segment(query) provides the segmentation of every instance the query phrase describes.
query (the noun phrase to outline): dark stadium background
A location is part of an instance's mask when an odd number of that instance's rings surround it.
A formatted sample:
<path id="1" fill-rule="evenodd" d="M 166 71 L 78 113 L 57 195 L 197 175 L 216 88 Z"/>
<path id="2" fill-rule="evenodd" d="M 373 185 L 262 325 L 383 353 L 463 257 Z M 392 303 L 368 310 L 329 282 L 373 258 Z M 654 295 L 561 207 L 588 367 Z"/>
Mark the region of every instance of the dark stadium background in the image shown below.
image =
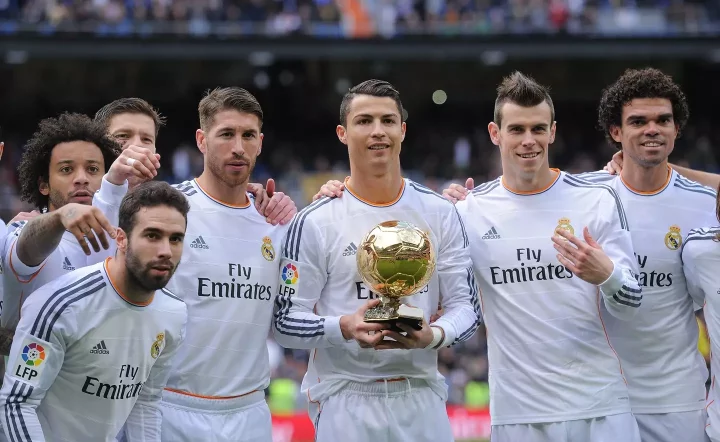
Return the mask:
<path id="1" fill-rule="evenodd" d="M 196 176 L 203 162 L 194 144 L 198 101 L 209 87 L 236 85 L 247 88 L 259 98 L 265 113 L 265 147 L 256 168 L 254 181 L 263 182 L 271 176 L 302 208 L 322 182 L 347 175 L 347 153 L 335 136 L 341 94 L 352 85 L 369 78 L 387 79 L 399 89 L 407 112 L 408 135 L 403 145 L 402 160 L 406 175 L 440 191 L 449 182 L 473 175 L 477 183 L 500 175 L 496 148 L 490 144 L 486 128 L 492 116 L 495 87 L 503 76 L 519 69 L 552 88 L 559 133 L 551 151 L 552 165 L 575 173 L 601 168 L 613 153 L 596 127 L 596 108 L 602 89 L 628 68 L 654 66 L 672 75 L 687 94 L 691 109 L 690 123 L 677 144 L 672 162 L 720 173 L 720 129 L 716 123 L 720 92 L 716 87 L 720 71 L 720 3 L 697 0 L 85 0 L 0 0 L 0 139 L 7 143 L 0 167 L 0 214 L 6 221 L 27 207 L 17 197 L 16 168 L 23 146 L 39 120 L 67 110 L 92 114 L 104 104 L 119 97 L 138 96 L 152 102 L 168 119 L 156 146 L 162 157 L 162 178 L 173 183 Z M 440 352 L 441 369 L 450 387 L 449 409 L 458 440 L 482 440 L 489 432 L 485 332 L 481 329 L 468 344 Z M 276 378 L 267 396 L 276 415 L 276 442 L 313 440 L 305 413 L 305 398 L 297 391 L 307 364 L 307 352 L 284 350 L 269 340 Z M 707 355 L 707 341 L 698 343 Z"/>

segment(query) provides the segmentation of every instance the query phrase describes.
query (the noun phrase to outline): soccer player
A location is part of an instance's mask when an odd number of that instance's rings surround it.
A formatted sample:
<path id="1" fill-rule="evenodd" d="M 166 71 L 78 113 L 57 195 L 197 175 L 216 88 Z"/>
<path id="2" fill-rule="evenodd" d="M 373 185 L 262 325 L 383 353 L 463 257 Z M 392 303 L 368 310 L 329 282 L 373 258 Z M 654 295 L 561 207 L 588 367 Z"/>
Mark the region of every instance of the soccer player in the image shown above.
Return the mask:
<path id="1" fill-rule="evenodd" d="M 37 290 L 24 303 L 0 397 L 5 434 L 10 441 L 70 441 L 83 442 L 112 441 L 120 428 L 127 420 L 128 441 L 159 441 L 161 428 L 160 398 L 168 377 L 171 361 L 183 339 L 188 316 L 186 304 L 164 288 L 176 269 L 182 254 L 189 206 L 183 195 L 166 183 L 152 182 L 136 187 L 122 202 L 117 237 L 117 256 L 62 276 Z"/>
<path id="2" fill-rule="evenodd" d="M 599 122 L 610 142 L 624 153 L 625 166 L 619 175 L 611 175 L 604 171 L 576 175 L 582 179 L 611 186 L 619 196 L 626 211 L 639 270 L 637 276 L 644 293 L 644 306 L 633 321 L 624 321 L 605 314 L 604 322 L 613 345 L 621 358 L 630 393 L 630 402 L 644 442 L 673 442 L 679 440 L 702 440 L 705 424 L 704 408 L 707 374 L 706 363 L 697 348 L 698 328 L 683 274 L 680 253 L 683 238 L 691 228 L 713 224 L 711 215 L 715 202 L 715 191 L 685 178 L 669 167 L 668 160 L 680 131 L 685 127 L 689 114 L 686 98 L 672 78 L 655 69 L 627 70 L 616 82 L 604 91 L 599 108 Z M 463 199 L 466 193 L 460 186 L 454 185 L 445 192 L 451 199 Z"/>
<path id="3" fill-rule="evenodd" d="M 274 333 L 278 343 L 287 348 L 314 349 L 301 389 L 308 395 L 317 441 L 452 441 L 453 437 L 446 410 L 447 388 L 437 368 L 437 350 L 470 339 L 481 320 L 478 293 L 468 252 L 468 240 L 457 212 L 451 204 L 430 190 L 402 176 L 399 157 L 406 130 L 399 93 L 386 81 L 368 80 L 350 89 L 342 100 L 337 136 L 349 148 L 350 176 L 345 184 L 349 195 L 342 199 L 320 198 L 297 214 L 282 246 L 281 288 L 277 298 Z M 367 309 L 378 304 L 377 296 L 360 279 L 354 254 L 364 235 L 376 225 L 388 220 L 408 221 L 428 232 L 437 252 L 437 269 L 428 285 L 405 301 L 425 311 L 421 331 L 402 325 L 403 333 L 391 331 L 387 325 L 366 323 L 363 315 Z M 445 310 L 443 317 L 429 327 L 427 321 L 436 311 L 440 299 Z"/>
<path id="4" fill-rule="evenodd" d="M 106 237 L 115 238 L 115 230 L 99 210 L 90 205 L 108 165 L 114 161 L 119 152 L 117 144 L 105 135 L 104 129 L 82 114 L 63 114 L 56 118 L 49 118 L 40 122 L 38 129 L 27 143 L 18 169 L 22 199 L 45 213 L 26 222 L 21 220 L 5 240 L 3 285 L 5 296 L 1 321 L 3 328 L 13 330 L 18 321 L 22 302 L 38 288 L 73 270 L 86 266 L 91 246 L 95 253 L 110 246 Z M 7 354 L 8 348 L 0 348 L 0 354 Z"/>
<path id="5" fill-rule="evenodd" d="M 161 127 L 165 125 L 166 120 L 150 103 L 140 98 L 130 97 L 117 99 L 106 105 L 96 112 L 94 120 L 106 128 L 109 135 L 125 148 L 132 145 L 156 151 L 156 141 Z"/>
<path id="6" fill-rule="evenodd" d="M 689 232 L 682 246 L 681 253 L 684 273 L 689 291 L 695 302 L 699 305 L 704 305 L 704 310 L 711 347 L 711 366 L 712 380 L 707 400 L 707 419 L 705 430 L 707 437 L 713 442 L 720 442 L 720 412 L 718 406 L 715 402 L 720 393 L 716 379 L 716 373 L 720 373 L 720 367 L 717 356 L 720 352 L 720 282 L 720 244 L 720 225 L 714 221 L 706 227 L 695 229 Z M 715 212 L 717 220 L 720 223 L 720 196 L 716 201 Z M 689 437 L 682 440 L 691 440 Z"/>
<path id="7" fill-rule="evenodd" d="M 95 121 L 104 126 L 111 137 L 121 144 L 123 150 L 130 148 L 140 154 L 133 159 L 142 160 L 150 155 L 145 149 L 149 150 L 159 161 L 160 155 L 156 153 L 156 142 L 160 128 L 166 124 L 166 119 L 148 102 L 140 98 L 131 97 L 117 99 L 101 108 L 95 115 Z M 248 190 L 254 197 L 254 203 L 259 212 L 266 214 L 266 222 L 285 225 L 291 221 L 293 211 L 285 208 L 291 209 L 290 201 L 280 192 L 275 198 L 275 184 L 273 179 L 269 179 L 265 188 L 259 183 L 248 183 Z M 128 180 L 129 188 L 154 177 L 157 173 L 149 174 L 156 171 L 151 167 L 144 170 L 139 163 L 136 174 Z M 277 218 L 281 214 L 285 214 L 285 218 Z M 127 161 L 128 157 L 122 160 Z"/>
<path id="8" fill-rule="evenodd" d="M 547 151 L 554 138 L 556 127 L 552 100 L 546 89 L 521 73 L 514 73 L 499 85 L 494 118 L 488 127 L 492 142 L 500 148 L 504 176 L 475 188 L 457 207 L 467 227 L 472 260 L 482 293 L 481 299 L 488 336 L 491 394 L 492 442 L 555 442 L 617 440 L 636 442 L 640 440 L 637 424 L 631 413 L 627 389 L 619 360 L 607 337 L 604 320 L 611 316 L 630 321 L 636 315 L 642 299 L 628 226 L 623 206 L 614 190 L 607 186 L 581 180 L 549 167 Z M 343 192 L 334 185 L 321 190 L 325 192 Z M 582 234 L 584 242 L 574 233 Z"/>
<path id="9" fill-rule="evenodd" d="M 631 405 L 644 442 L 674 442 L 678 440 L 702 441 L 704 436 L 707 365 L 697 347 L 698 331 L 693 305 L 684 277 L 680 250 L 684 237 L 692 228 L 714 225 L 715 191 L 680 175 L 668 165 L 668 157 L 673 150 L 676 138 L 687 122 L 689 114 L 685 96 L 671 77 L 656 69 L 629 70 L 604 91 L 599 107 L 599 122 L 609 141 L 623 152 L 624 167 L 619 175 L 611 175 L 604 171 L 581 174 L 580 178 L 609 185 L 619 194 L 632 229 L 633 246 L 639 267 L 638 277 L 644 293 L 643 310 L 630 323 L 609 316 L 604 319 L 610 338 L 622 361 L 630 393 Z"/>
<path id="10" fill-rule="evenodd" d="M 717 174 L 688 168 L 669 163 L 669 166 L 673 168 L 680 175 L 712 189 L 716 189 L 720 188 L 720 174 Z M 612 158 L 603 169 L 611 174 L 620 174 L 622 170 L 624 157 L 622 149 L 614 154 Z"/>
<path id="11" fill-rule="evenodd" d="M 581 180 L 548 166 L 548 149 L 554 140 L 556 125 L 552 100 L 546 89 L 527 76 L 517 72 L 503 80 L 498 88 L 493 121 L 488 125 L 491 141 L 500 148 L 503 174 L 500 178 L 476 187 L 468 197 L 456 205 L 467 226 L 473 262 L 480 284 L 485 322 L 487 327 L 490 374 L 492 442 L 518 441 L 537 442 L 622 440 L 629 442 L 640 441 L 637 424 L 631 413 L 628 391 L 619 359 L 607 337 L 605 322 L 609 317 L 632 322 L 643 298 L 636 276 L 637 269 L 624 208 L 616 192 L 608 186 Z"/>
<path id="12" fill-rule="evenodd" d="M 196 132 L 197 145 L 204 156 L 204 170 L 200 177 L 176 185 L 190 203 L 184 261 L 167 287 L 188 303 L 189 317 L 187 338 L 174 361 L 173 370 L 163 397 L 163 440 L 175 442 L 204 440 L 212 433 L 214 441 L 268 442 L 272 440 L 271 416 L 263 392 L 270 382 L 269 356 L 266 345 L 279 278 L 278 251 L 287 227 L 268 223 L 252 204 L 252 196 L 247 191 L 248 181 L 262 147 L 263 112 L 259 103 L 248 91 L 238 88 L 218 88 L 208 93 L 199 104 L 200 129 Z M 105 213 L 112 213 L 137 161 L 126 168 L 118 168 L 107 174 L 95 199 Z M 296 211 L 294 204 L 282 210 Z M 280 213 L 280 220 L 289 213 Z"/>

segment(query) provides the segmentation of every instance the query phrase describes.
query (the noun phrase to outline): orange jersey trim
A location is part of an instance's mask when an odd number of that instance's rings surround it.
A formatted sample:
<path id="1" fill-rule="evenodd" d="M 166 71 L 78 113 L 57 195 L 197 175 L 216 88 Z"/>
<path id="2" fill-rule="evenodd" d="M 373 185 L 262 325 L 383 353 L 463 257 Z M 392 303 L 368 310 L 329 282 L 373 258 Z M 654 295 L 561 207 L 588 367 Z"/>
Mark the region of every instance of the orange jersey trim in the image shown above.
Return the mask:
<path id="1" fill-rule="evenodd" d="M 17 243 L 17 240 L 12 244 L 9 256 L 9 266 L 14 275 L 18 281 L 22 284 L 27 284 L 37 277 L 37 276 L 41 271 L 47 263 L 47 258 L 40 268 L 33 273 L 34 274 L 29 275 L 29 279 L 22 278 L 17 272 L 14 267 L 12 259 L 13 251 Z"/>
<path id="2" fill-rule="evenodd" d="M 626 385 L 627 383 L 619 356 L 614 348 L 611 343 L 606 327 L 602 318 L 601 305 L 600 306 L 602 295 L 598 286 L 596 294 L 598 318 L 600 319 L 600 322 L 608 344 L 610 348 L 614 354 L 618 362 L 620 373 Z"/>
<path id="3" fill-rule="evenodd" d="M 667 168 L 667 177 L 665 183 L 658 189 L 650 191 L 642 191 L 635 189 L 631 186 L 623 179 L 622 174 L 620 174 L 620 179 L 624 186 L 634 193 L 641 195 L 655 195 L 660 193 L 666 189 L 670 183 L 672 175 L 672 171 L 669 165 Z"/>
<path id="4" fill-rule="evenodd" d="M 193 397 L 204 399 L 217 400 L 223 400 L 234 399 L 249 395 L 258 391 L 259 390 L 254 390 L 250 392 L 244 394 L 233 396 L 209 396 L 196 394 L 172 388 L 166 387 L 164 390 L 183 395 Z"/>
<path id="5" fill-rule="evenodd" d="M 344 182 L 345 188 L 346 190 L 359 200 L 364 203 L 376 207 L 386 207 L 391 206 L 398 202 L 402 196 L 404 192 L 405 186 L 405 181 L 403 178 L 401 187 L 398 193 L 395 198 L 391 201 L 386 203 L 379 203 L 370 201 L 363 198 L 359 196 L 356 192 L 352 190 L 348 184 L 350 177 L 347 177 Z"/>
<path id="6" fill-rule="evenodd" d="M 245 193 L 245 196 L 247 201 L 244 205 L 239 205 L 231 204 L 216 198 L 209 194 L 199 183 L 197 179 L 195 179 L 194 182 L 202 192 L 205 195 L 213 201 L 217 203 L 231 208 L 235 208 L 242 209 L 250 207 L 250 197 L 249 199 Z"/>
<path id="7" fill-rule="evenodd" d="M 514 194 L 523 195 L 533 195 L 543 193 L 549 189 L 558 181 L 561 174 L 559 169 L 555 168 L 551 168 L 550 171 L 556 172 L 556 176 L 554 180 L 550 184 L 543 188 L 539 190 L 527 191 L 523 191 L 515 190 L 508 186 L 505 181 L 504 176 L 500 178 L 503 186 L 507 190 Z"/>
<path id="8" fill-rule="evenodd" d="M 109 257 L 104 261 L 103 266 L 106 274 L 111 285 L 115 291 L 121 298 L 127 302 L 132 305 L 141 307 L 145 307 L 151 304 L 154 298 L 154 291 L 152 296 L 144 303 L 137 303 L 132 301 L 118 289 L 118 286 L 113 282 L 112 278 L 108 269 L 108 263 L 111 258 Z"/>

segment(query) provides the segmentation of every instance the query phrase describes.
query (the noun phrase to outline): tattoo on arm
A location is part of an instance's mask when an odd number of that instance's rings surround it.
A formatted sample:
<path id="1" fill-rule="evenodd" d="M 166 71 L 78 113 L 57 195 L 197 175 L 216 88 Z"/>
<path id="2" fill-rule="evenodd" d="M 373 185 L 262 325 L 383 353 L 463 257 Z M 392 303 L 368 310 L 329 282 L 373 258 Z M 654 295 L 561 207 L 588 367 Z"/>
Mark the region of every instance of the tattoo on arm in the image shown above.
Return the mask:
<path id="1" fill-rule="evenodd" d="M 31 266 L 36 266 L 43 262 L 58 246 L 65 230 L 64 226 L 57 214 L 53 212 L 41 215 L 29 221 L 20 234 L 16 246 L 17 255 L 24 265 Z M 66 216 L 70 215 L 71 209 Z"/>
<path id="2" fill-rule="evenodd" d="M 8 356 L 10 352 L 11 347 L 14 334 L 14 331 L 9 329 L 0 327 L 0 355 Z"/>

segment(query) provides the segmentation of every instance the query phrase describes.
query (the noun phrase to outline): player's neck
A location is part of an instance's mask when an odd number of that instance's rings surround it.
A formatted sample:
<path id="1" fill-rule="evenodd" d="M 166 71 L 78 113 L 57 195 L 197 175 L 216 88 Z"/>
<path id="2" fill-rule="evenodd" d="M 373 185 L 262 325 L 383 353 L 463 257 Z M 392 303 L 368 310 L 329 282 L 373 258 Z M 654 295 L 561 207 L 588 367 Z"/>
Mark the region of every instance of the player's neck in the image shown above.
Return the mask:
<path id="1" fill-rule="evenodd" d="M 348 190 L 361 199 L 368 202 L 379 205 L 391 203 L 397 200 L 400 193 L 403 187 L 403 179 L 399 169 L 397 172 L 375 175 L 353 174 L 352 171 L 350 176 L 345 183 Z"/>
<path id="2" fill-rule="evenodd" d="M 126 266 L 119 262 L 117 258 L 109 258 L 107 264 L 107 270 L 113 285 L 122 297 L 132 304 L 143 305 L 147 305 L 152 298 L 155 291 L 151 290 L 149 291 L 142 288 L 132 282 Z"/>
<path id="3" fill-rule="evenodd" d="M 214 199 L 233 206 L 245 206 L 249 203 L 247 195 L 247 181 L 238 185 L 230 186 L 224 183 L 220 180 L 212 176 L 206 169 L 196 180 L 204 192 Z"/>
<path id="4" fill-rule="evenodd" d="M 521 173 L 514 174 L 510 173 L 509 174 L 503 173 L 502 180 L 502 184 L 508 189 L 517 193 L 535 193 L 547 189 L 556 180 L 559 173 L 558 169 L 551 169 L 548 167 L 542 169 L 532 176 L 527 176 Z"/>
<path id="5" fill-rule="evenodd" d="M 650 167 L 644 167 L 627 158 L 624 164 L 621 173 L 621 178 L 627 187 L 634 191 L 643 192 L 653 192 L 663 189 L 668 182 L 671 171 L 666 161 L 658 165 Z"/>

